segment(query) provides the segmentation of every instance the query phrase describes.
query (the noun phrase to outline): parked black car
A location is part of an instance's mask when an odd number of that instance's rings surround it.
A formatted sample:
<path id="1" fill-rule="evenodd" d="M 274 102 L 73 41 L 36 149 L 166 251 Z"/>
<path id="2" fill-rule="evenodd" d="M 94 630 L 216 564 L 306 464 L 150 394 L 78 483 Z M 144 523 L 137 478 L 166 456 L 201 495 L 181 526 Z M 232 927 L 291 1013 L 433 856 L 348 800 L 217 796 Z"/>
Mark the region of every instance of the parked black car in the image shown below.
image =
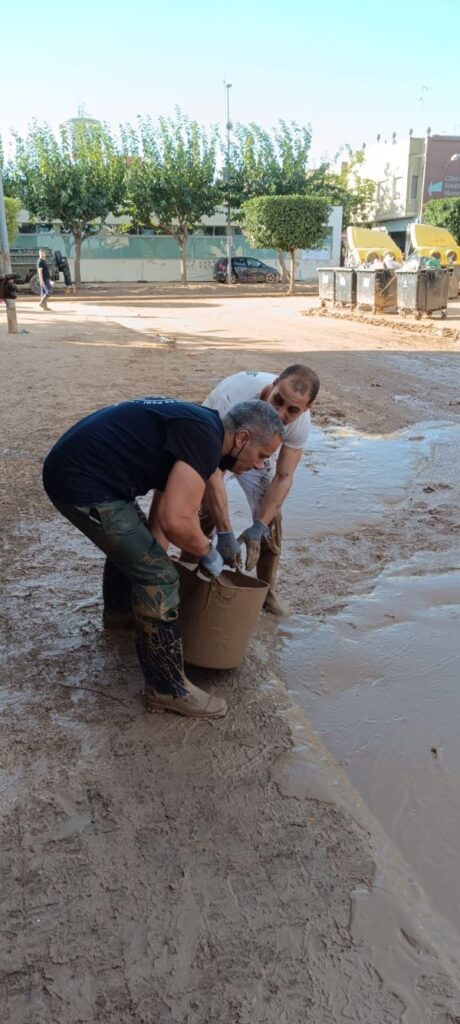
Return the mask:
<path id="1" fill-rule="evenodd" d="M 232 271 L 231 279 L 233 283 L 278 283 L 280 280 L 280 275 L 278 271 L 254 258 L 248 257 L 232 257 L 231 261 Z M 226 283 L 227 277 L 227 258 L 221 258 L 214 263 L 213 280 L 222 283 Z"/>

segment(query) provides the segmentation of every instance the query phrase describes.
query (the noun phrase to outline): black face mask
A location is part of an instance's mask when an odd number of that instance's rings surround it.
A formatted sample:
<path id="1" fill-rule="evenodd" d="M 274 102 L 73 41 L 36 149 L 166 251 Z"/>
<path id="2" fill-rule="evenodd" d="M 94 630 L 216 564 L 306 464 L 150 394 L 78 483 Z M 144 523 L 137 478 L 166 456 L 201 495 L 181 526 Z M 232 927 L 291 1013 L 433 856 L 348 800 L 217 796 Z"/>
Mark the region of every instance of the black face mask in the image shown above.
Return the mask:
<path id="1" fill-rule="evenodd" d="M 224 471 L 231 470 L 234 466 L 237 460 L 238 455 L 234 456 L 230 454 L 221 457 L 219 465 L 220 470 Z"/>
<path id="2" fill-rule="evenodd" d="M 232 470 L 240 455 L 247 443 L 246 441 L 236 455 L 232 455 L 234 444 L 232 447 L 231 452 L 226 455 L 222 456 L 222 457 L 219 463 L 219 468 L 223 471 L 228 471 Z"/>

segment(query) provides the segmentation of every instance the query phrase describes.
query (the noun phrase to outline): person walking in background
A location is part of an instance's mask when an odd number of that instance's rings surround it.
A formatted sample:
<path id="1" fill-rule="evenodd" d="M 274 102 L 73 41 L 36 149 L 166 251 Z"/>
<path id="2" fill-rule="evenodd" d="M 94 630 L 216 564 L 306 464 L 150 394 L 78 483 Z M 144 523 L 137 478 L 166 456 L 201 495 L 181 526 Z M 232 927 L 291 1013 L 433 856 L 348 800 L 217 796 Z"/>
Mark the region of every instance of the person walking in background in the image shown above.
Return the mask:
<path id="1" fill-rule="evenodd" d="M 64 256 L 60 250 L 56 250 L 54 253 L 56 263 L 59 273 L 62 273 L 66 290 L 66 293 L 70 291 L 75 294 L 76 290 L 74 283 L 73 285 L 69 264 L 66 256 Z"/>
<path id="2" fill-rule="evenodd" d="M 39 258 L 36 265 L 40 286 L 40 298 L 39 305 L 42 310 L 49 310 L 47 301 L 52 292 L 52 284 L 50 271 L 46 259 L 47 254 L 46 249 L 40 248 L 39 251 Z"/>

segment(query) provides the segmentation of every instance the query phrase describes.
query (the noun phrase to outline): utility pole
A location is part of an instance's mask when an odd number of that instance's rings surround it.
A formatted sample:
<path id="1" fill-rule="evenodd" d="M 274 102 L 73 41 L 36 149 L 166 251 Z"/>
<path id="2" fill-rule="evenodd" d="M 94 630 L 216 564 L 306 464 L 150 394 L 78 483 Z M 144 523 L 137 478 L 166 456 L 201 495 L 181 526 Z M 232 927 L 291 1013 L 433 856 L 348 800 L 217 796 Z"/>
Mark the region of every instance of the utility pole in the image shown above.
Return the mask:
<path id="1" fill-rule="evenodd" d="M 226 91 L 226 129 L 227 135 L 226 158 L 227 199 L 227 214 L 226 237 L 227 259 L 227 284 L 231 284 L 232 278 L 232 266 L 231 262 L 232 256 L 232 235 L 231 212 L 230 189 L 230 132 L 232 128 L 232 123 L 230 119 L 230 90 L 233 84 L 227 83 L 224 79 L 224 87 Z"/>
<path id="2" fill-rule="evenodd" d="M 5 207 L 3 189 L 3 182 L 2 177 L 3 169 L 0 162 L 0 254 L 3 268 L 2 272 L 5 278 L 12 273 L 8 239 Z M 5 298 L 5 302 L 7 317 L 8 334 L 18 334 L 16 308 L 15 299 Z"/>

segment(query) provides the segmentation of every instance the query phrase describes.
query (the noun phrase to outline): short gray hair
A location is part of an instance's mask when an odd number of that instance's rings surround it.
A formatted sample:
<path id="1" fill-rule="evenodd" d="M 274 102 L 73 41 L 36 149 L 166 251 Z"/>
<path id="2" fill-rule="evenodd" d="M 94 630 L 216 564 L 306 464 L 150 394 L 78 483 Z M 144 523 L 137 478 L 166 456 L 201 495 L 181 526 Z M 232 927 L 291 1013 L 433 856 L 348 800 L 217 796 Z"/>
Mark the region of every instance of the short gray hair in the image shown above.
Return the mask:
<path id="1" fill-rule="evenodd" d="M 237 403 L 227 412 L 223 418 L 224 427 L 233 431 L 248 429 L 253 440 L 263 444 L 275 436 L 279 436 L 282 442 L 284 438 L 285 429 L 281 420 L 274 408 L 267 402 L 259 400 Z"/>

